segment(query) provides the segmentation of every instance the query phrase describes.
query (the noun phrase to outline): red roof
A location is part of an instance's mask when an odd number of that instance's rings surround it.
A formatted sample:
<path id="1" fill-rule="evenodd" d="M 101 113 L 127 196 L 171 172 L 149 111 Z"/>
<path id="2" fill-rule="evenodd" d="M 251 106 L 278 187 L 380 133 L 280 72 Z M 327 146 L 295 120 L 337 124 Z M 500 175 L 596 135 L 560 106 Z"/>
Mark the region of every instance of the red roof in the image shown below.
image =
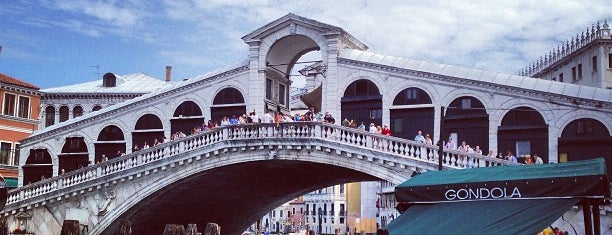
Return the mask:
<path id="1" fill-rule="evenodd" d="M 2 73 L 0 73 L 0 82 L 9 84 L 23 87 L 32 89 L 39 90 L 40 88 L 34 85 L 28 83 L 9 76 Z"/>

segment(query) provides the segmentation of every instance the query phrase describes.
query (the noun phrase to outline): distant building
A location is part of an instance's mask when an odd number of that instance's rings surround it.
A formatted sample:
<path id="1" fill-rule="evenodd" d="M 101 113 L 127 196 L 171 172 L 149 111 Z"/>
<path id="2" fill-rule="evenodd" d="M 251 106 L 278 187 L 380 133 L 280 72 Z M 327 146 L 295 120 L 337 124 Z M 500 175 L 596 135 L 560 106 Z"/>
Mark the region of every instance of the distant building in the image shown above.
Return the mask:
<path id="1" fill-rule="evenodd" d="M 27 137 L 38 128 L 39 112 L 41 92 L 37 86 L 22 81 L 4 74 L 0 73 L 0 101 L 2 105 L 2 111 L 0 114 L 0 173 L 5 179 L 10 187 L 15 187 L 17 182 L 19 159 L 20 140 Z"/>
<path id="2" fill-rule="evenodd" d="M 304 219 L 305 217 L 305 211 L 303 198 L 299 197 L 276 208 L 268 213 L 261 219 L 260 224 L 260 231 L 267 231 L 274 234 L 281 233 L 285 233 L 296 232 L 301 231 L 305 229 Z M 255 223 L 250 229 L 254 231 L 257 230 Z"/>
<path id="3" fill-rule="evenodd" d="M 573 37 L 564 44 L 558 46 L 519 72 L 520 75 L 567 83 L 603 88 L 612 89 L 612 36 L 610 27 L 606 19 L 602 25 L 598 22 L 590 27 Z"/>
<path id="4" fill-rule="evenodd" d="M 168 65 L 165 82 L 142 73 L 119 76 L 112 73 L 105 73 L 101 82 L 100 80 L 59 87 L 49 88 L 41 90 L 44 93 L 42 97 L 42 121 L 40 124 L 40 128 L 46 127 L 99 110 L 103 108 L 171 86 L 170 68 Z"/>
<path id="5" fill-rule="evenodd" d="M 318 234 L 336 234 L 335 231 L 338 231 L 343 234 L 346 232 L 347 224 L 347 183 L 333 186 L 320 189 L 309 193 L 303 196 L 306 210 L 305 219 L 306 229 L 315 231 Z"/>
<path id="6" fill-rule="evenodd" d="M 396 185 L 392 183 L 384 181 L 380 181 L 380 185 L 381 185 L 380 189 L 379 196 L 376 202 L 377 211 L 377 222 L 380 227 L 385 227 L 396 218 L 400 215 L 400 214 L 396 208 L 397 204 L 397 201 L 395 197 L 395 189 Z"/>

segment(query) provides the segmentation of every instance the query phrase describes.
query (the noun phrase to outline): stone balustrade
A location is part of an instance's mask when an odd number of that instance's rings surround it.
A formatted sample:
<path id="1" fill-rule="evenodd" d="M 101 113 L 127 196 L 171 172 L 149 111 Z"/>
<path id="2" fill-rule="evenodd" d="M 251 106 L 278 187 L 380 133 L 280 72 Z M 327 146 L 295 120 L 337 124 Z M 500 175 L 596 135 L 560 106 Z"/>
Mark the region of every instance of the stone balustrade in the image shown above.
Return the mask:
<path id="1" fill-rule="evenodd" d="M 163 159 L 167 159 L 187 152 L 200 150 L 209 145 L 230 141 L 248 141 L 262 139 L 281 142 L 291 138 L 324 140 L 339 144 L 345 147 L 364 149 L 363 155 L 373 160 L 375 156 L 367 156 L 373 151 L 394 156 L 401 160 L 378 160 L 392 166 L 402 164 L 401 159 L 407 159 L 425 162 L 430 162 L 432 166 L 438 163 L 438 146 L 425 144 L 420 142 L 393 137 L 374 134 L 357 129 L 317 122 L 293 122 L 277 124 L 273 123 L 237 125 L 220 127 L 195 135 L 164 143 L 103 162 L 34 183 L 9 191 L 7 205 L 9 205 L 40 196 L 69 187 L 82 184 L 111 175 L 138 167 L 145 167 L 149 164 Z M 454 169 L 516 164 L 506 161 L 480 155 L 470 154 L 454 150 L 445 149 L 442 157 L 444 168 Z M 424 170 L 438 170 L 434 166 Z M 336 156 L 330 154 L 330 158 Z"/>

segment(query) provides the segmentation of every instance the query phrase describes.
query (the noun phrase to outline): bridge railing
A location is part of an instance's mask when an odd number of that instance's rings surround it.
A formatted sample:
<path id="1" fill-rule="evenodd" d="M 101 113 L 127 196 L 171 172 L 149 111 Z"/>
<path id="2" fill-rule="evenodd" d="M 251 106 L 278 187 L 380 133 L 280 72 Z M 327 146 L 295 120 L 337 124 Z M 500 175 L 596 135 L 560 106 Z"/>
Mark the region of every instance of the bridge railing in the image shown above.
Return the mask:
<path id="1" fill-rule="evenodd" d="M 7 205 L 23 200 L 46 194 L 67 187 L 76 185 L 144 165 L 213 144 L 229 140 L 245 140 L 275 138 L 303 138 L 324 139 L 337 142 L 356 147 L 370 149 L 403 157 L 438 163 L 438 147 L 410 140 L 370 133 L 357 129 L 317 122 L 292 122 L 277 124 L 276 123 L 236 125 L 215 128 L 209 131 L 161 144 L 106 161 L 34 183 L 9 191 Z M 442 157 L 444 166 L 455 168 L 481 167 L 513 164 L 498 159 L 451 150 L 445 149 Z"/>

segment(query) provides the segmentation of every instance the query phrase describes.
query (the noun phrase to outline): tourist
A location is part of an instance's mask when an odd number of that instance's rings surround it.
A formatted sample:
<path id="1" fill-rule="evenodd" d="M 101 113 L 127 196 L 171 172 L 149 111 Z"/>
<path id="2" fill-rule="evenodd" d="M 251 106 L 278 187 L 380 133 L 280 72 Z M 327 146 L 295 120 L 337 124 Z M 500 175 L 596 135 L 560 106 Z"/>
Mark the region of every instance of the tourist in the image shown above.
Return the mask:
<path id="1" fill-rule="evenodd" d="M 468 152 L 469 147 L 467 145 L 465 141 L 462 141 L 461 145 L 456 149 L 459 151 L 464 152 Z"/>
<path id="2" fill-rule="evenodd" d="M 496 156 L 494 152 L 495 151 L 491 149 L 490 151 L 489 149 L 489 152 L 487 156 L 488 157 L 495 158 Z"/>
<path id="3" fill-rule="evenodd" d="M 533 160 L 529 154 L 526 154 L 525 157 L 525 164 L 528 165 L 534 165 L 534 164 Z"/>
<path id="4" fill-rule="evenodd" d="M 425 143 L 431 145 L 433 145 L 433 142 L 431 138 L 429 132 L 427 135 L 426 133 L 425 139 Z"/>
<path id="5" fill-rule="evenodd" d="M 368 132 L 369 130 L 369 133 L 375 134 L 376 132 L 376 127 L 374 123 L 371 123 Z"/>
<path id="6" fill-rule="evenodd" d="M 391 136 L 391 131 L 387 124 L 384 124 L 384 126 L 381 131 L 381 134 L 384 135 Z"/>
<path id="7" fill-rule="evenodd" d="M 482 152 L 482 151 L 479 146 L 480 145 L 476 145 L 474 151 L 473 149 L 474 153 L 481 155 L 483 155 Z"/>
<path id="8" fill-rule="evenodd" d="M 358 127 L 358 129 L 359 129 L 363 131 L 365 131 L 365 126 L 363 122 L 362 121 Z"/>
<path id="9" fill-rule="evenodd" d="M 455 145 L 453 141 L 452 142 L 452 137 L 449 137 L 447 142 L 446 142 L 444 147 L 448 149 L 455 149 Z"/>
<path id="10" fill-rule="evenodd" d="M 324 119 L 324 122 L 332 124 L 336 123 L 335 122 L 335 120 L 329 112 L 326 112 Z"/>
<path id="11" fill-rule="evenodd" d="M 420 129 L 417 133 L 417 134 L 414 139 L 415 141 L 422 142 L 422 143 L 425 142 L 425 139 L 423 135 L 422 136 L 422 132 Z"/>
<path id="12" fill-rule="evenodd" d="M 508 149 L 507 154 L 505 158 L 507 161 L 511 161 L 512 162 L 517 163 L 517 158 L 511 153 L 513 152 L 509 150 Z"/>
<path id="13" fill-rule="evenodd" d="M 534 163 L 537 164 L 542 164 L 544 163 L 542 158 L 537 154 L 533 154 L 534 160 L 535 158 Z"/>

